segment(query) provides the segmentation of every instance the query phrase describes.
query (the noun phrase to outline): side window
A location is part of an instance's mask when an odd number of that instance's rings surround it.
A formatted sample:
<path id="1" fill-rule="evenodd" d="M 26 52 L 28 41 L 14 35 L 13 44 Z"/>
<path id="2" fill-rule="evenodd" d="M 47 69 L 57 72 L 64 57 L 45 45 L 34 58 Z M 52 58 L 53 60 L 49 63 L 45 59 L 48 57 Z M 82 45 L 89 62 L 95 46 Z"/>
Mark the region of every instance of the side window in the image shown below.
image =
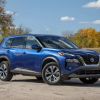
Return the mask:
<path id="1" fill-rule="evenodd" d="M 24 48 L 25 46 L 25 37 L 17 37 L 16 39 L 15 37 L 12 43 L 12 47 L 15 48 Z"/>
<path id="2" fill-rule="evenodd" d="M 32 45 L 36 45 L 40 46 L 40 45 L 37 40 L 33 37 L 32 36 L 28 36 L 26 40 L 26 47 L 27 49 L 31 49 L 31 47 Z"/>
<path id="3" fill-rule="evenodd" d="M 11 38 L 7 40 L 5 44 L 7 48 L 8 47 L 11 47 L 12 42 L 13 38 Z"/>

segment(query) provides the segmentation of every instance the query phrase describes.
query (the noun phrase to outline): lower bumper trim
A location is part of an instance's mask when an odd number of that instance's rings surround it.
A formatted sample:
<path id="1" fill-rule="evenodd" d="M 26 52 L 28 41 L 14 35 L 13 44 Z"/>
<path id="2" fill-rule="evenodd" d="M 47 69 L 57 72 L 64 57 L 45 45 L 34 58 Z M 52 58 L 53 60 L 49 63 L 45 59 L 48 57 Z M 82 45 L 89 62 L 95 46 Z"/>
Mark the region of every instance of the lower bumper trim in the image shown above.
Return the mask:
<path id="1" fill-rule="evenodd" d="M 100 74 L 95 74 L 97 75 L 92 74 L 86 75 L 82 75 L 72 74 L 67 77 L 74 78 L 100 78 Z"/>

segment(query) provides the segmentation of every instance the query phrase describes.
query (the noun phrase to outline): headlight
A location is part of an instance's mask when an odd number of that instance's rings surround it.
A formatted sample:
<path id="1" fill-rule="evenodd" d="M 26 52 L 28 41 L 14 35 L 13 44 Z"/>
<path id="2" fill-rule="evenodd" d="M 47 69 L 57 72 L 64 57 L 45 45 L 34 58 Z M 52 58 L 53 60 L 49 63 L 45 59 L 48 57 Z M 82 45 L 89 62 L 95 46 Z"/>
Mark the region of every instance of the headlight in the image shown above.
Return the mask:
<path id="1" fill-rule="evenodd" d="M 75 56 L 75 55 L 67 53 L 59 52 L 57 53 L 62 56 L 63 55 L 74 56 Z"/>
<path id="2" fill-rule="evenodd" d="M 66 59 L 66 62 L 69 62 L 80 63 L 78 59 Z"/>

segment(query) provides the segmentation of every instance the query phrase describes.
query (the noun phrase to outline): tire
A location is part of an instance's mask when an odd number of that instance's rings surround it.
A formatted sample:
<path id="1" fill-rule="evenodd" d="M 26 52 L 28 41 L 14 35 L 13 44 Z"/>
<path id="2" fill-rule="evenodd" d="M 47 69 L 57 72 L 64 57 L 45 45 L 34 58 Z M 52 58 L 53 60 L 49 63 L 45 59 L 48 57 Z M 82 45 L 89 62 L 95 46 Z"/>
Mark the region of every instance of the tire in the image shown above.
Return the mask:
<path id="1" fill-rule="evenodd" d="M 39 80 L 43 80 L 42 77 L 36 77 L 38 81 Z"/>
<path id="2" fill-rule="evenodd" d="M 49 84 L 50 85 L 56 85 L 61 83 L 62 81 L 60 68 L 58 66 L 55 62 L 51 62 L 47 64 L 46 64 L 43 69 L 42 72 L 42 77 L 45 83 Z"/>
<path id="3" fill-rule="evenodd" d="M 10 67 L 7 61 L 4 61 L 0 63 L 0 79 L 3 81 L 10 81 L 12 79 L 13 75 L 10 71 Z"/>
<path id="4" fill-rule="evenodd" d="M 98 78 L 80 78 L 81 81 L 86 84 L 93 84 L 97 82 L 98 80 Z"/>

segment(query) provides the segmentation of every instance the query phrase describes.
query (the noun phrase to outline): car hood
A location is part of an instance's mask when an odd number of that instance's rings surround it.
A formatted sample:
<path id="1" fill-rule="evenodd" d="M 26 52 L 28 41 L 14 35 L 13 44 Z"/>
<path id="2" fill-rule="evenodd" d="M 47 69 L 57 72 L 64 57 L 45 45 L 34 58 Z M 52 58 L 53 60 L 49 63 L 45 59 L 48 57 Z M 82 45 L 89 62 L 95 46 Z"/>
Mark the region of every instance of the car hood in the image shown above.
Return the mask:
<path id="1" fill-rule="evenodd" d="M 59 52 L 67 53 L 77 55 L 98 55 L 100 54 L 96 51 L 88 49 L 48 49 L 51 50 Z"/>

